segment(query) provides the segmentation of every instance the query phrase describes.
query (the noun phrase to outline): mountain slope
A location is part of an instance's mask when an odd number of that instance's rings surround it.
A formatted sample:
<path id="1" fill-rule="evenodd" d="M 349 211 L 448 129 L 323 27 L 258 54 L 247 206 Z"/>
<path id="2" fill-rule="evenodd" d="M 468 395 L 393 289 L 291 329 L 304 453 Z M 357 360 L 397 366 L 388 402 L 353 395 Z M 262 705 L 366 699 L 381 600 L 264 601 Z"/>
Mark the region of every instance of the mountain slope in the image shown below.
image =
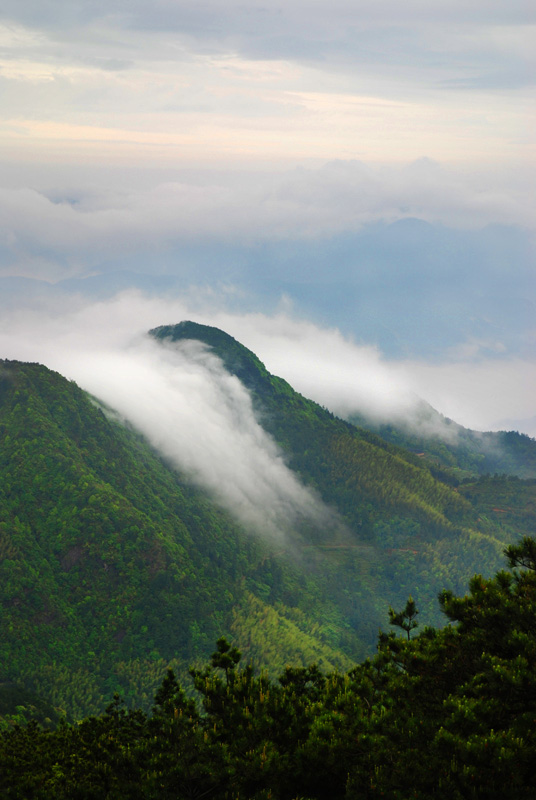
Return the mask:
<path id="1" fill-rule="evenodd" d="M 431 621 L 441 622 L 434 614 L 436 593 L 448 585 L 460 591 L 472 573 L 483 565 L 491 572 L 499 567 L 502 545 L 513 539 L 531 523 L 531 515 L 523 510 L 515 521 L 480 514 L 470 500 L 446 471 L 433 469 L 418 455 L 386 441 L 376 434 L 334 417 L 330 412 L 295 392 L 286 381 L 270 374 L 254 354 L 223 331 L 188 320 L 176 325 L 162 326 L 151 331 L 152 336 L 169 346 L 181 346 L 181 342 L 193 339 L 202 342 L 220 357 L 226 369 L 239 378 L 249 389 L 258 419 L 279 444 L 289 464 L 305 483 L 315 488 L 324 500 L 341 514 L 350 532 L 350 539 L 338 549 L 327 530 L 320 541 L 310 540 L 312 546 L 334 547 L 328 553 L 324 550 L 322 571 L 331 575 L 333 591 L 351 624 L 363 624 L 363 609 L 375 632 L 385 611 L 385 599 L 394 604 L 403 603 L 408 594 L 413 593 Z M 534 486 L 529 484 L 526 491 L 534 497 Z"/>
<path id="2" fill-rule="evenodd" d="M 76 385 L 39 365 L 2 361 L 0 368 L 0 590 L 2 609 L 0 656 L 0 681 L 22 681 L 74 715 L 101 707 L 115 689 L 149 701 L 167 663 L 176 658 L 182 670 L 196 657 L 205 657 L 222 631 L 229 631 L 246 590 L 254 594 L 265 585 L 271 562 L 265 549 L 200 492 L 188 486 L 163 464 L 138 435 L 109 418 Z M 285 617 L 285 600 L 310 603 L 312 617 L 316 601 L 320 618 L 324 604 L 290 564 L 281 566 L 281 590 L 272 596 L 280 605 L 276 615 Z M 345 657 L 327 644 L 323 648 L 333 663 L 347 663 Z M 292 653 L 300 649 L 300 631 L 296 627 Z"/>
<path id="3" fill-rule="evenodd" d="M 508 474 L 527 479 L 536 479 L 536 440 L 527 435 L 513 431 L 481 432 L 468 429 L 441 415 L 430 406 L 423 402 L 410 423 L 380 423 L 362 415 L 353 414 L 348 418 L 352 424 L 375 432 L 385 440 L 416 453 L 433 469 L 439 467 L 447 472 L 456 481 L 487 474 Z"/>
<path id="4" fill-rule="evenodd" d="M 363 429 L 359 430 L 293 390 L 287 382 L 270 374 L 256 356 L 227 334 L 214 328 L 190 322 L 184 322 L 174 326 L 163 326 L 150 332 L 153 336 L 162 341 L 178 342 L 194 338 L 208 345 L 221 359 L 226 369 L 238 377 L 250 391 L 258 419 L 287 455 L 289 465 L 318 490 L 326 502 L 333 502 L 354 528 L 360 528 L 360 539 L 371 539 L 373 519 L 387 507 L 393 506 L 430 521 L 431 517 L 448 527 L 456 516 L 462 517 L 467 508 L 461 499 L 447 487 L 432 478 L 429 471 L 417 457 Z"/>

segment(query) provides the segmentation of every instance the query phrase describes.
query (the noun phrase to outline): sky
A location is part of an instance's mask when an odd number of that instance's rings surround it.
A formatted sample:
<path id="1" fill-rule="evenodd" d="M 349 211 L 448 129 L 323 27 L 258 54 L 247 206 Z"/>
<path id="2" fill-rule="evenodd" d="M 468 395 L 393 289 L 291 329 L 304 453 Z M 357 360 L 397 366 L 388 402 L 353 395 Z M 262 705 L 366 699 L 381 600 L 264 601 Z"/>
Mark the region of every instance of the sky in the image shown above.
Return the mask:
<path id="1" fill-rule="evenodd" d="M 145 0 L 71 0 L 7 0 L 2 4 L 1 51 L 3 105 L 2 146 L 13 158 L 35 162 L 186 166 L 231 162 L 354 159 L 377 162 L 410 161 L 426 156 L 442 162 L 484 165 L 526 164 L 534 154 L 529 116 L 534 68 L 534 6 L 526 0 L 476 0 L 470 4 L 457 0 L 409 0 L 404 5 L 390 0 L 290 0 L 280 5 L 230 0 L 161 0 L 149 3 Z"/>
<path id="2" fill-rule="evenodd" d="M 300 390 L 339 413 L 373 409 L 401 415 L 418 395 L 461 424 L 480 429 L 516 428 L 536 437 L 535 117 L 536 6 L 526 0 L 406 0 L 288 0 L 281 5 L 258 2 L 166 0 L 4 0 L 0 16 L 0 357 L 40 360 L 91 387 L 96 379 L 91 342 L 104 331 L 116 356 L 147 327 L 191 318 L 224 327 Z M 79 354 L 69 349 L 79 329 L 86 338 Z"/>

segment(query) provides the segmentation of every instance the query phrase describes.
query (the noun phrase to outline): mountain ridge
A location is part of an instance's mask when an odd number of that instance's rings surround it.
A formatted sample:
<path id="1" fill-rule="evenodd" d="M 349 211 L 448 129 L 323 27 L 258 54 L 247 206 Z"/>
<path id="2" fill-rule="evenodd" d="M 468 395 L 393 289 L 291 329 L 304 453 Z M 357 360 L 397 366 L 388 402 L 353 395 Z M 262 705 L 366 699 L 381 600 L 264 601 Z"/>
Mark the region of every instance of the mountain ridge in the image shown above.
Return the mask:
<path id="1" fill-rule="evenodd" d="M 377 435 L 377 444 L 390 443 L 409 453 L 419 453 L 419 458 L 426 457 L 429 466 L 458 469 L 460 478 L 472 475 L 500 472 L 517 475 L 522 478 L 536 478 L 536 441 L 527 435 L 513 431 L 485 432 L 473 431 L 442 415 L 422 400 L 413 417 L 406 423 L 381 423 L 363 414 L 354 413 L 339 419 Z M 254 353 L 231 336 L 217 328 L 188 320 L 174 325 L 160 326 L 149 331 L 150 336 L 162 340 L 168 338 L 172 341 L 192 339 L 202 342 L 208 346 L 221 358 L 226 369 L 240 379 L 253 394 L 260 411 L 262 406 L 257 395 L 269 387 L 269 374 L 264 365 Z M 279 387 L 290 386 L 283 378 L 275 378 Z M 326 409 L 315 404 L 325 412 L 331 413 Z M 438 431 L 427 434 L 425 430 Z"/>

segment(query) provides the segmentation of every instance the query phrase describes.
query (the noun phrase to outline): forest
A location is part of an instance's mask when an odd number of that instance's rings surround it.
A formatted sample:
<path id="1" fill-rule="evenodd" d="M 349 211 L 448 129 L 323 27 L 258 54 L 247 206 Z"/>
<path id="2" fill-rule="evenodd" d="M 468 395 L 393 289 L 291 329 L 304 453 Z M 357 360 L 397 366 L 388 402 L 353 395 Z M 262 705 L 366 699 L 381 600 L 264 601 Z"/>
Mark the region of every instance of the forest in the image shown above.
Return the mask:
<path id="1" fill-rule="evenodd" d="M 521 800 L 534 798 L 534 752 L 536 744 L 536 540 L 526 537 L 505 549 L 508 567 L 489 579 L 474 575 L 464 596 L 443 591 L 438 602 L 449 623 L 444 628 L 418 627 L 418 609 L 410 597 L 400 611 L 390 608 L 391 633 L 380 633 L 376 654 L 347 671 L 322 671 L 315 663 L 303 668 L 287 667 L 277 679 L 241 663 L 241 653 L 222 636 L 206 666 L 190 669 L 195 695 L 186 694 L 171 669 L 164 676 L 150 712 L 126 707 L 117 694 L 103 714 L 84 718 L 78 724 L 27 721 L 23 705 L 0 733 L 0 790 L 2 797 L 35 800 L 139 800 L 153 798 L 236 800 L 336 800 L 434 798 L 449 800 L 499 798 Z"/>
<path id="2" fill-rule="evenodd" d="M 154 330 L 151 335 L 166 346 L 185 337 L 201 340 L 248 389 L 257 415 L 296 477 L 330 509 L 337 526 L 295 525 L 282 547 L 247 528 L 166 460 L 112 410 L 62 376 L 38 364 L 0 361 L 0 722 L 17 718 L 17 707 L 24 707 L 27 721 L 65 718 L 69 724 L 101 713 L 118 693 L 129 708 L 149 714 L 163 675 L 170 668 L 189 694 L 194 689 L 189 668 L 202 669 L 220 636 L 232 641 L 255 670 L 264 669 L 272 682 L 288 667 L 305 670 L 313 662 L 323 674 L 346 673 L 375 652 L 379 629 L 388 625 L 389 607 L 403 608 L 410 594 L 419 609 L 421 625 L 439 628 L 446 623 L 436 598 L 444 589 L 460 594 L 476 570 L 488 579 L 501 565 L 503 548 L 533 533 L 536 511 L 536 480 L 511 474 L 482 475 L 468 470 L 465 450 L 463 468 L 431 461 L 367 429 L 341 419 L 294 391 L 288 383 L 270 374 L 256 356 L 224 332 L 191 322 Z M 528 470 L 536 442 L 514 437 L 510 453 L 530 451 L 524 462 Z"/>

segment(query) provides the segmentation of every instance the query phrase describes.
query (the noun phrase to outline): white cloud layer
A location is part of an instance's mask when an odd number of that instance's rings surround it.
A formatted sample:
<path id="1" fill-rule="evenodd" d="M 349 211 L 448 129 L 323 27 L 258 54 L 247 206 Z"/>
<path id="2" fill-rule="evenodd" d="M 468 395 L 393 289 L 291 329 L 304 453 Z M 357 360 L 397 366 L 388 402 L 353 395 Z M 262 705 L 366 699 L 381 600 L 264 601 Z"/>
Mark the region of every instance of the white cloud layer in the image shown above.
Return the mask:
<path id="1" fill-rule="evenodd" d="M 335 329 L 327 330 L 282 314 L 272 318 L 261 315 L 230 318 L 223 314 L 219 323 L 259 355 L 270 371 L 287 379 L 298 391 L 324 405 L 338 415 L 346 417 L 356 411 L 381 421 L 397 421 L 419 426 L 419 399 L 424 399 L 442 414 L 467 427 L 479 430 L 496 430 L 504 418 L 526 420 L 526 426 L 519 429 L 536 438 L 536 428 L 533 420 L 536 392 L 536 359 L 502 359 L 481 357 L 476 360 L 454 359 L 436 363 L 413 360 L 388 361 L 376 348 L 356 344 Z"/>

